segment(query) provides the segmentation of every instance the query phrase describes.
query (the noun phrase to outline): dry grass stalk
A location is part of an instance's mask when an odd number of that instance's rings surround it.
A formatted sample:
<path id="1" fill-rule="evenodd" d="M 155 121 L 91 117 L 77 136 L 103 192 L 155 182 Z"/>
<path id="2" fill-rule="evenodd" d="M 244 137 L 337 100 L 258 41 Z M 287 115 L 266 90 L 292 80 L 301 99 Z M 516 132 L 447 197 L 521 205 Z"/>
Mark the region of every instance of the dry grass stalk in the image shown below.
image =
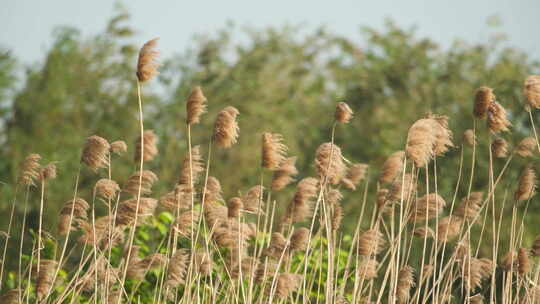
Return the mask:
<path id="1" fill-rule="evenodd" d="M 540 75 L 529 75 L 524 82 L 523 94 L 524 94 L 526 105 L 526 110 L 530 111 L 531 108 L 536 109 L 540 108 Z"/>
<path id="2" fill-rule="evenodd" d="M 534 137 L 527 137 L 520 141 L 515 149 L 515 153 L 522 157 L 528 157 L 533 155 L 536 150 L 536 141 Z"/>
<path id="3" fill-rule="evenodd" d="M 81 158 L 81 161 L 94 171 L 96 171 L 101 168 L 106 168 L 109 164 L 109 156 L 110 146 L 107 140 L 101 137 L 95 135 L 87 138 L 86 142 L 84 146 Z"/>
<path id="4" fill-rule="evenodd" d="M 128 179 L 124 185 L 122 191 L 136 196 L 137 196 L 140 190 L 140 195 L 147 195 L 152 193 L 151 189 L 153 185 L 158 179 L 156 174 L 149 170 L 144 170 L 142 171 L 138 171 L 132 174 Z"/>
<path id="5" fill-rule="evenodd" d="M 131 198 L 133 199 L 126 200 L 119 203 L 117 216 L 116 219 L 116 225 L 127 225 L 131 224 L 134 220 L 137 215 L 138 220 L 137 223 L 139 225 L 143 224 L 145 218 L 152 216 L 157 205 L 157 200 L 150 198 L 140 198 L 139 202 L 137 202 L 137 198 Z M 137 209 L 137 204 L 138 205 L 138 212 Z"/>
<path id="6" fill-rule="evenodd" d="M 236 119 L 239 113 L 239 111 L 235 107 L 229 106 L 218 113 L 214 126 L 213 136 L 213 140 L 217 145 L 218 147 L 225 148 L 229 148 L 237 142 L 239 132 L 239 128 Z"/>
<path id="7" fill-rule="evenodd" d="M 266 132 L 262 134 L 262 167 L 271 170 L 275 170 L 279 169 L 280 164 L 285 160 L 285 156 L 287 148 L 282 142 L 283 138 L 281 134 Z"/>
<path id="8" fill-rule="evenodd" d="M 383 235 L 379 230 L 375 229 L 370 229 L 360 234 L 358 238 L 357 247 L 357 254 L 368 257 L 376 255 L 381 252 L 384 248 L 386 242 L 385 241 Z"/>
<path id="9" fill-rule="evenodd" d="M 463 134 L 463 142 L 469 146 L 469 147 L 473 147 L 477 143 L 476 136 L 474 133 L 475 132 L 471 129 L 467 129 Z"/>
<path id="10" fill-rule="evenodd" d="M 410 292 L 411 288 L 415 286 L 414 277 L 414 270 L 411 266 L 405 265 L 399 270 L 396 291 L 396 296 L 398 303 L 408 303 L 410 298 Z"/>
<path id="11" fill-rule="evenodd" d="M 521 201 L 528 200 L 534 196 L 537 181 L 536 178 L 536 174 L 532 166 L 526 166 L 523 170 L 520 176 L 517 188 L 514 195 L 514 199 L 517 201 Z"/>
<path id="12" fill-rule="evenodd" d="M 106 200 L 113 200 L 116 196 L 120 189 L 119 185 L 113 180 L 104 178 L 97 181 L 94 187 L 94 193 L 98 196 Z"/>
<path id="13" fill-rule="evenodd" d="M 140 162 L 141 158 L 141 152 L 143 152 L 143 161 L 147 162 L 148 161 L 152 161 L 156 156 L 159 152 L 157 145 L 158 140 L 153 130 L 146 130 L 143 134 L 143 147 L 142 151 L 141 150 L 141 139 L 140 135 L 135 142 L 135 154 L 134 158 L 135 162 Z"/>
<path id="14" fill-rule="evenodd" d="M 41 156 L 38 154 L 29 154 L 25 159 L 23 163 L 19 180 L 22 184 L 30 186 L 35 185 L 35 181 L 39 178 L 40 174 L 40 166 L 39 161 L 41 160 Z"/>
<path id="15" fill-rule="evenodd" d="M 492 103 L 494 103 L 496 98 L 491 88 L 484 86 L 478 88 L 475 95 L 474 104 L 473 115 L 478 119 L 485 119 L 487 116 L 488 109 Z"/>
<path id="16" fill-rule="evenodd" d="M 339 102 L 336 107 L 335 116 L 335 120 L 340 123 L 349 123 L 352 118 L 354 113 L 348 105 L 347 103 L 343 102 Z"/>
<path id="17" fill-rule="evenodd" d="M 388 184 L 394 182 L 397 177 L 401 175 L 403 168 L 403 163 L 405 155 L 405 151 L 397 151 L 390 155 L 383 164 L 379 178 L 379 182 L 382 184 Z"/>
<path id="18" fill-rule="evenodd" d="M 207 99 L 204 95 L 202 90 L 200 86 L 195 86 L 192 90 L 189 96 L 186 104 L 187 120 L 187 124 L 190 125 L 196 124 L 200 122 L 200 116 L 206 112 L 207 103 Z"/>
<path id="19" fill-rule="evenodd" d="M 502 138 L 498 137 L 492 141 L 491 146 L 491 150 L 492 152 L 494 157 L 499 158 L 506 158 L 508 154 L 508 145 L 507 141 Z"/>
<path id="20" fill-rule="evenodd" d="M 354 164 L 348 169 L 346 174 L 344 178 L 341 180 L 341 184 L 343 185 L 350 190 L 355 190 L 357 185 L 363 180 L 365 179 L 368 167 L 370 167 L 366 164 L 357 163 L 359 164 Z"/>
<path id="21" fill-rule="evenodd" d="M 127 143 L 126 145 L 125 141 L 119 140 L 117 141 L 115 141 L 110 144 L 110 152 L 119 155 L 121 155 L 127 152 Z"/>
<path id="22" fill-rule="evenodd" d="M 297 158 L 295 157 L 290 157 L 285 159 L 284 159 L 277 169 L 274 172 L 271 186 L 273 191 L 277 191 L 281 190 L 294 181 L 293 175 L 299 174 L 295 165 Z"/>
<path id="23" fill-rule="evenodd" d="M 196 183 L 200 177 L 201 174 L 205 169 L 202 156 L 200 152 L 200 146 L 194 146 L 191 150 L 191 166 L 190 163 L 190 156 L 188 153 L 185 157 L 182 163 L 178 184 L 183 185 L 190 186 Z"/>
<path id="24" fill-rule="evenodd" d="M 510 130 L 508 129 L 511 125 L 510 121 L 507 118 L 507 114 L 505 108 L 497 102 L 493 102 L 490 106 L 488 110 L 488 114 L 487 123 L 488 128 L 492 133 L 496 134 L 500 132 L 505 132 Z"/>
<path id="25" fill-rule="evenodd" d="M 157 44 L 159 38 L 154 38 L 144 44 L 139 53 L 136 74 L 140 83 L 145 82 L 151 79 L 156 75 L 158 75 L 157 69 L 159 65 L 156 61 L 160 51 L 156 50 Z"/>
<path id="26" fill-rule="evenodd" d="M 341 149 L 337 145 L 330 143 L 325 143 L 320 145 L 316 151 L 315 164 L 316 169 L 320 179 L 334 185 L 338 184 L 345 175 L 347 171 L 347 167 L 343 160 Z"/>

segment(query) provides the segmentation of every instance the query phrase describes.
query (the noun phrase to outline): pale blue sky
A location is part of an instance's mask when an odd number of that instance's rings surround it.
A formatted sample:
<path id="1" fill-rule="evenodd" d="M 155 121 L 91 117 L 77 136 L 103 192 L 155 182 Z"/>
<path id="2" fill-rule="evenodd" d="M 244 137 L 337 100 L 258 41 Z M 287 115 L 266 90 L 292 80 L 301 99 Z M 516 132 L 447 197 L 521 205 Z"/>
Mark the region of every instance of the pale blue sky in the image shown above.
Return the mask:
<path id="1" fill-rule="evenodd" d="M 224 25 L 228 19 L 239 25 L 262 26 L 305 23 L 309 26 L 326 25 L 330 30 L 359 40 L 358 29 L 361 24 L 380 28 L 386 17 L 390 17 L 402 26 L 417 25 L 419 34 L 430 37 L 447 47 L 454 38 L 462 38 L 468 41 L 486 41 L 494 31 L 485 24 L 489 16 L 498 15 L 503 23 L 500 29 L 509 35 L 511 45 L 521 48 L 536 58 L 540 58 L 540 0 L 455 0 L 451 1 L 417 0 L 387 1 L 343 0 L 324 1 L 310 0 L 278 0 L 266 1 L 244 0 L 214 1 L 132 0 L 123 2 L 132 14 L 132 24 L 140 30 L 138 38 L 142 42 L 156 36 L 161 37 L 160 48 L 165 56 L 184 50 L 195 33 L 210 33 Z M 0 12 L 0 45 L 13 50 L 14 54 L 24 62 L 29 63 L 42 59 L 43 53 L 51 44 L 51 32 L 56 25 L 72 25 L 82 30 L 83 34 L 93 34 L 102 30 L 113 13 L 114 0 L 4 0 Z"/>

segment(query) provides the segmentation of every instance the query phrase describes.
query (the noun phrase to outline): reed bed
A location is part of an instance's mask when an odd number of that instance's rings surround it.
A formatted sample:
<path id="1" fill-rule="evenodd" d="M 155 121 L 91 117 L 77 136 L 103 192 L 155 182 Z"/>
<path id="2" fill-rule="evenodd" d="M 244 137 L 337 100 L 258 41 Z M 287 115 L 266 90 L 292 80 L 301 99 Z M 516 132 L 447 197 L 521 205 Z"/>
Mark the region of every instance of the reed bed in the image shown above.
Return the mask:
<path id="1" fill-rule="evenodd" d="M 532 112 L 540 107 L 540 75 L 525 79 L 523 91 L 524 110 L 529 112 L 534 132 L 511 148 L 501 134 L 510 131 L 511 125 L 503 105 L 497 101 L 494 89 L 484 86 L 471 93 L 471 127 L 456 142 L 447 116 L 431 113 L 420 117 L 403 136 L 407 140 L 402 150 L 391 154 L 380 168 L 369 168 L 367 164 L 350 161 L 355 156 L 345 157 L 347 143 L 336 142 L 335 137 L 355 116 L 346 102 L 337 102 L 334 116 L 328 116 L 331 137 L 315 151 L 314 174 L 301 173 L 296 167 L 296 156 L 290 155 L 285 143 L 287 136 L 267 130 L 261 137 L 260 182 L 246 187 L 237 194 L 223 193 L 220 183 L 228 178 L 212 176 L 212 153 L 217 149 L 232 149 L 240 135 L 238 121 L 243 115 L 231 105 L 218 112 L 211 135 L 204 139 L 191 138 L 191 130 L 204 119 L 212 98 L 204 95 L 203 88 L 195 86 L 186 100 L 187 150 L 169 192 L 158 195 L 152 190 L 160 175 L 146 168 L 159 154 L 157 135 L 143 125 L 144 84 L 158 74 L 156 38 L 141 48 L 137 70 L 140 135 L 133 145 L 133 172 L 122 184 L 112 178 L 115 159 L 126 156 L 128 145 L 122 140 L 111 142 L 96 135 L 87 138 L 82 148 L 81 164 L 96 174 L 90 197 L 80 197 L 79 170 L 73 193 L 59 212 L 59 225 L 53 234 L 44 230 L 40 215 L 39 229 L 33 234 L 22 231 L 34 244 L 30 252 L 24 251 L 22 244 L 9 244 L 9 231 L 5 246 L 20 246 L 19 257 L 7 257 L 5 248 L 2 260 L 18 259 L 18 271 L 8 280 L 3 280 L 1 303 L 375 303 L 540 303 L 540 235 L 531 243 L 525 236 L 527 211 L 535 196 L 537 182 L 535 158 L 540 149 Z M 56 176 L 55 163 L 42 164 L 39 154 L 29 154 L 22 165 L 17 187 L 24 190 L 25 205 L 37 203 L 42 214 L 46 204 L 47 186 Z M 458 173 L 438 172 L 437 162 L 442 161 L 449 150 L 461 150 L 461 163 Z M 440 178 L 452 179 L 455 184 L 455 193 L 439 193 Z M 475 172 L 475 158 L 489 157 L 489 172 Z M 341 223 L 344 218 L 351 219 L 357 224 L 351 236 L 342 232 Z M 473 187 L 476 176 L 488 176 L 489 184 L 484 190 Z M 285 189 L 295 189 L 288 201 L 277 201 L 275 196 Z M 345 201 L 352 191 L 363 193 L 361 202 Z M 39 193 L 40 202 L 29 202 L 29 192 Z M 462 164 L 471 161 L 471 172 L 462 172 Z M 491 252 L 480 251 L 482 242 L 490 244 Z M 107 213 L 96 212 L 97 204 L 103 204 Z M 470 161 L 463 157 L 466 148 L 472 151 Z M 504 159 L 504 167 L 495 166 L 495 159 Z M 522 166 L 514 162 L 518 157 L 528 164 Z M 345 213 L 344 205 L 355 205 Z M 459 192 L 467 192 L 464 197 L 457 197 Z"/>

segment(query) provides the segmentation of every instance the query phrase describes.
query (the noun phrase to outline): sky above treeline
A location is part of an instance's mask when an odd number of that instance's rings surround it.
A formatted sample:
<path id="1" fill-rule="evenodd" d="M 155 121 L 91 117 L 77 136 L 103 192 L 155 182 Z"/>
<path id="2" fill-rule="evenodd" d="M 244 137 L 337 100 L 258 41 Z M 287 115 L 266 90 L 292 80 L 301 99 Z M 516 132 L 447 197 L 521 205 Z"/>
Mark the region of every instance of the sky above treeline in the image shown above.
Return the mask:
<path id="1" fill-rule="evenodd" d="M 509 45 L 522 49 L 534 58 L 540 59 L 540 41 L 537 31 L 540 27 L 540 0 L 458 0 L 450 1 L 420 0 L 406 1 L 324 0 L 277 0 L 267 1 L 245 0 L 218 1 L 202 0 L 193 1 L 177 0 L 150 1 L 144 0 L 129 0 L 120 3 L 132 14 L 131 25 L 138 30 L 136 38 L 142 42 L 155 37 L 160 37 L 160 49 L 165 57 L 182 51 L 189 47 L 194 34 L 211 34 L 231 20 L 238 25 L 260 28 L 268 26 L 295 25 L 302 24 L 311 29 L 323 24 L 331 31 L 360 41 L 359 27 L 366 26 L 382 29 L 386 18 L 390 18 L 401 27 L 417 26 L 418 36 L 431 38 L 446 48 L 457 38 L 470 42 L 485 42 L 496 33 L 501 32 L 507 35 Z M 53 41 L 53 29 L 60 25 L 69 25 L 80 29 L 84 35 L 96 34 L 103 30 L 114 12 L 115 2 L 110 0 L 75 1 L 71 0 L 4 0 L 0 12 L 0 47 L 10 50 L 23 63 L 30 64 L 41 60 Z M 496 27 L 488 25 L 488 20 L 500 24 Z"/>

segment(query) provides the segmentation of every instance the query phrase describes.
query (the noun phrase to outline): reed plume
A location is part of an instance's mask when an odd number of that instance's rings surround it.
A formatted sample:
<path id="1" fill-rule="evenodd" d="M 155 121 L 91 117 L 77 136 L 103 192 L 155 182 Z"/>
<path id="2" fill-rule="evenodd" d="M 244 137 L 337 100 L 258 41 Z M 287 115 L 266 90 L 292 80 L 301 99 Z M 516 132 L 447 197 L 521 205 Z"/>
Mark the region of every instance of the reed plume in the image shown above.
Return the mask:
<path id="1" fill-rule="evenodd" d="M 195 86 L 192 90 L 190 94 L 186 103 L 187 120 L 187 124 L 190 125 L 196 124 L 200 122 L 200 118 L 202 114 L 206 113 L 207 104 L 207 99 L 204 95 L 202 90 L 200 86 Z"/>
<path id="2" fill-rule="evenodd" d="M 236 119 L 239 113 L 239 111 L 235 107 L 229 106 L 218 113 L 214 126 L 213 136 L 213 140 L 217 145 L 218 147 L 225 148 L 229 148 L 237 142 L 239 132 L 239 128 Z"/>
<path id="3" fill-rule="evenodd" d="M 456 216 L 447 216 L 440 219 L 438 223 L 438 241 L 443 242 L 447 242 L 454 238 L 458 236 L 461 230 L 463 223 L 463 218 Z"/>
<path id="4" fill-rule="evenodd" d="M 287 255 L 283 253 L 286 252 L 288 244 L 287 240 L 282 234 L 278 232 L 273 232 L 275 233 L 272 233 L 269 246 L 264 250 L 264 255 L 268 257 L 277 260 L 279 260 L 282 256 L 286 259 Z"/>
<path id="5" fill-rule="evenodd" d="M 223 201 L 222 194 L 222 190 L 221 185 L 218 179 L 214 177 L 210 176 L 209 176 L 207 180 L 207 183 L 205 191 L 205 199 L 204 203 L 208 202 L 212 202 Z"/>
<path id="6" fill-rule="evenodd" d="M 35 185 L 35 181 L 39 179 L 40 173 L 40 166 L 39 161 L 41 160 L 41 156 L 38 154 L 29 154 L 23 162 L 21 171 L 19 179 L 20 183 L 25 184 L 23 185 L 31 186 Z"/>
<path id="7" fill-rule="evenodd" d="M 58 225 L 58 231 L 60 235 L 65 235 L 71 230 L 73 230 L 72 225 L 76 219 L 87 220 L 87 211 L 90 207 L 88 203 L 84 199 L 80 198 L 74 198 L 76 199 L 66 202 L 61 210 Z"/>
<path id="8" fill-rule="evenodd" d="M 178 216 L 176 218 L 173 225 L 174 230 L 184 237 L 191 237 L 194 227 L 196 227 L 200 217 L 200 212 L 196 210 L 189 210 L 182 213 Z"/>
<path id="9" fill-rule="evenodd" d="M 131 199 L 120 202 L 118 206 L 118 210 L 116 220 L 117 225 L 129 225 L 134 221 L 137 216 L 138 220 L 137 224 L 140 225 L 143 223 L 145 218 L 152 216 L 157 205 L 157 200 L 150 198 L 140 198 L 139 203 L 136 197 Z M 138 204 L 138 210 L 136 209 Z"/>
<path id="10" fill-rule="evenodd" d="M 475 132 L 471 129 L 467 129 L 463 134 L 463 142 L 469 146 L 472 147 L 477 144 L 476 135 L 473 133 Z"/>
<path id="11" fill-rule="evenodd" d="M 109 156 L 110 146 L 107 140 L 98 136 L 94 135 L 87 138 L 82 152 L 81 161 L 94 171 L 96 171 L 101 168 L 106 168 L 109 164 Z"/>
<path id="12" fill-rule="evenodd" d="M 282 142 L 283 138 L 281 134 L 266 132 L 262 134 L 262 167 L 271 170 L 278 170 L 280 165 L 285 159 L 287 148 Z"/>
<path id="13" fill-rule="evenodd" d="M 365 258 L 357 267 L 357 273 L 359 277 L 359 279 L 362 279 L 367 281 L 375 279 L 378 275 L 377 272 L 379 264 L 377 260 L 370 258 Z"/>
<path id="14" fill-rule="evenodd" d="M 140 190 L 141 195 L 147 195 L 152 193 L 152 188 L 153 184 L 159 179 L 156 174 L 149 170 L 144 170 L 142 171 L 137 171 L 130 176 L 123 186 L 122 191 L 133 195 L 137 196 Z"/>
<path id="15" fill-rule="evenodd" d="M 490 148 L 495 158 L 506 158 L 508 154 L 508 145 L 507 141 L 502 138 L 498 137 L 492 141 Z"/>
<path id="16" fill-rule="evenodd" d="M 54 276 L 58 263 L 57 261 L 48 259 L 40 259 L 39 264 L 33 265 L 32 272 L 33 276 L 36 281 L 36 293 L 38 300 L 45 298 L 48 294 L 54 282 Z"/>
<path id="17" fill-rule="evenodd" d="M 271 187 L 273 191 L 278 191 L 284 189 L 288 185 L 294 181 L 293 175 L 299 174 L 295 165 L 297 158 L 295 157 L 290 157 L 284 159 L 275 172 L 274 170 Z"/>
<path id="18" fill-rule="evenodd" d="M 519 178 L 518 185 L 513 198 L 517 201 L 521 201 L 528 200 L 534 196 L 537 181 L 536 178 L 536 174 L 532 166 L 526 166 L 523 170 Z"/>
<path id="19" fill-rule="evenodd" d="M 540 75 L 529 75 L 524 82 L 523 94 L 525 98 L 526 107 L 525 107 L 528 112 L 532 109 L 536 109 L 540 108 Z"/>
<path id="20" fill-rule="evenodd" d="M 431 193 L 423 196 L 414 201 L 412 208 L 412 219 L 415 221 L 422 221 L 426 219 L 431 219 L 439 216 L 446 204 L 445 200 L 437 193 Z"/>
<path id="21" fill-rule="evenodd" d="M 433 157 L 442 155 L 453 145 L 451 141 L 452 134 L 448 129 L 447 116 L 429 115 L 428 118 L 424 118 L 417 121 L 413 124 L 409 130 L 407 139 L 406 150 L 405 150 L 407 157 L 411 159 L 417 167 L 425 167 Z"/>
<path id="22" fill-rule="evenodd" d="M 407 201 L 414 193 L 416 186 L 411 174 L 407 173 L 400 177 L 396 178 L 393 183 L 392 183 L 387 196 L 388 200 L 396 202 L 402 201 L 400 200 Z"/>
<path id="23" fill-rule="evenodd" d="M 410 265 L 405 265 L 399 270 L 396 291 L 396 296 L 398 303 L 408 303 L 410 298 L 410 291 L 415 284 L 414 279 L 414 270 Z"/>
<path id="24" fill-rule="evenodd" d="M 190 154 L 186 155 L 182 163 L 178 184 L 183 185 L 191 186 L 197 182 L 201 174 L 205 169 L 202 156 L 200 150 L 200 146 L 194 146 L 191 150 L 191 165 L 190 162 Z"/>
<path id="25" fill-rule="evenodd" d="M 493 102 L 490 106 L 488 110 L 487 126 L 491 133 L 496 134 L 500 132 L 505 132 L 510 130 L 508 129 L 511 125 L 510 121 L 507 118 L 507 113 L 505 109 L 497 102 Z"/>
<path id="26" fill-rule="evenodd" d="M 238 197 L 234 197 L 229 200 L 227 204 L 228 212 L 228 218 L 231 219 L 239 218 L 241 210 L 243 209 L 243 205 L 242 200 Z"/>
<path id="27" fill-rule="evenodd" d="M 312 211 L 313 199 L 317 193 L 318 180 L 314 178 L 304 178 L 298 183 L 297 190 L 286 212 L 285 218 L 293 222 L 300 222 L 305 220 L 311 215 Z"/>
<path id="28" fill-rule="evenodd" d="M 369 166 L 366 164 L 357 163 L 359 164 L 353 164 L 347 171 L 346 175 L 342 178 L 341 183 L 344 186 L 350 190 L 355 190 L 357 185 L 363 180 L 365 179 L 367 171 Z"/>
<path id="29" fill-rule="evenodd" d="M 343 102 L 339 102 L 336 107 L 335 116 L 335 120 L 340 123 L 349 123 L 352 118 L 354 113 L 348 105 L 347 103 Z"/>
<path id="30" fill-rule="evenodd" d="M 159 204 L 162 209 L 169 211 L 173 213 L 183 210 L 190 209 L 191 207 L 191 196 L 193 192 L 189 185 L 176 185 L 173 191 L 171 191 L 161 196 L 159 200 Z"/>
<path id="31" fill-rule="evenodd" d="M 401 173 L 403 169 L 403 163 L 405 155 L 405 151 L 397 151 L 390 155 L 383 164 L 379 178 L 379 182 L 382 184 L 388 184 L 393 182 Z"/>
<path id="32" fill-rule="evenodd" d="M 320 179 L 325 180 L 334 185 L 338 184 L 345 175 L 347 170 L 347 168 L 343 160 L 341 149 L 337 145 L 330 143 L 324 143 L 318 147 L 316 151 L 315 164 L 316 169 Z"/>
<path id="33" fill-rule="evenodd" d="M 185 249 L 179 249 L 174 253 L 169 262 L 166 279 L 165 281 L 165 285 L 171 288 L 173 288 L 185 283 L 185 281 L 190 261 L 190 257 L 189 252 Z"/>
<path id="34" fill-rule="evenodd" d="M 538 236 L 537 236 L 533 243 L 531 250 L 531 255 L 535 257 L 536 257 L 540 256 L 540 235 Z"/>
<path id="35" fill-rule="evenodd" d="M 127 271 L 126 273 L 128 278 L 137 281 L 142 281 L 149 270 L 158 268 L 163 267 L 166 263 L 166 259 L 165 255 L 158 253 L 151 254 L 141 259 L 139 256 L 140 247 L 137 245 L 133 245 L 131 250 L 132 250 L 127 266 Z"/>
<path id="36" fill-rule="evenodd" d="M 119 185 L 113 180 L 104 178 L 97 181 L 94 187 L 94 193 L 98 196 L 106 200 L 113 200 L 116 196 L 120 189 Z"/>
<path id="37" fill-rule="evenodd" d="M 471 192 L 469 197 L 464 197 L 456 209 L 454 213 L 457 216 L 461 217 L 465 219 L 474 220 L 477 216 L 481 209 L 482 202 L 483 198 L 483 192 Z"/>
<path id="38" fill-rule="evenodd" d="M 41 169 L 39 178 L 41 181 L 45 181 L 53 179 L 55 179 L 57 175 L 57 169 L 55 163 L 49 163 L 49 164 L 45 166 Z"/>
<path id="39" fill-rule="evenodd" d="M 418 227 L 420 228 L 416 228 L 413 232 L 413 235 L 422 238 L 430 238 L 434 236 L 435 235 L 433 230 L 429 227 Z"/>
<path id="40" fill-rule="evenodd" d="M 291 237 L 290 243 L 290 247 L 291 251 L 303 251 L 307 249 L 308 243 L 309 233 L 310 233 L 309 229 L 308 229 L 304 227 L 300 227 L 300 228 L 295 229 Z"/>
<path id="41" fill-rule="evenodd" d="M 127 152 L 127 143 L 126 145 L 125 141 L 119 140 L 117 141 L 115 141 L 110 144 L 110 153 L 114 153 L 118 155 L 121 155 Z"/>
<path id="42" fill-rule="evenodd" d="M 19 298 L 23 291 L 22 289 L 10 289 L 0 296 L 0 303 L 5 304 L 18 304 L 19 302 Z"/>
<path id="43" fill-rule="evenodd" d="M 157 145 L 158 140 L 153 130 L 146 130 L 143 134 L 142 141 L 140 135 L 135 142 L 135 154 L 134 158 L 135 162 L 141 162 L 141 152 L 143 156 L 143 161 L 147 162 L 148 161 L 152 161 L 156 156 L 159 152 Z M 142 143 L 142 149 L 140 148 Z"/>
<path id="44" fill-rule="evenodd" d="M 536 141 L 534 137 L 527 137 L 525 138 L 519 142 L 515 149 L 515 153 L 522 157 L 528 157 L 533 155 L 536 150 Z"/>
<path id="45" fill-rule="evenodd" d="M 524 248 L 520 248 L 518 251 L 518 270 L 519 274 L 524 275 L 528 274 L 531 270 L 531 263 L 529 258 L 529 254 L 528 250 Z"/>
<path id="46" fill-rule="evenodd" d="M 386 242 L 385 241 L 382 233 L 378 230 L 374 228 L 366 231 L 360 234 L 358 238 L 357 246 L 357 250 L 358 254 L 364 256 L 368 257 L 379 254 L 384 248 Z"/>
<path id="47" fill-rule="evenodd" d="M 158 75 L 157 69 L 159 65 L 156 61 L 160 51 L 156 50 L 157 44 L 159 38 L 154 38 L 144 44 L 139 53 L 136 73 L 138 80 L 142 83 L 152 79 L 156 75 Z"/>
<path id="48" fill-rule="evenodd" d="M 494 103 L 496 98 L 491 88 L 483 86 L 476 90 L 475 95 L 473 113 L 474 117 L 478 119 L 486 119 L 488 110 L 489 106 Z"/>
<path id="49" fill-rule="evenodd" d="M 281 299 L 287 299 L 291 293 L 295 291 L 300 287 L 302 280 L 302 276 L 297 274 L 287 273 L 283 273 L 278 275 L 276 282 L 275 293 L 276 296 Z"/>
<path id="50" fill-rule="evenodd" d="M 264 204 L 263 200 L 262 200 L 264 189 L 261 185 L 257 185 L 250 188 L 245 194 L 241 196 L 241 200 L 243 204 L 243 209 L 248 212 L 255 213 L 263 212 Z"/>

